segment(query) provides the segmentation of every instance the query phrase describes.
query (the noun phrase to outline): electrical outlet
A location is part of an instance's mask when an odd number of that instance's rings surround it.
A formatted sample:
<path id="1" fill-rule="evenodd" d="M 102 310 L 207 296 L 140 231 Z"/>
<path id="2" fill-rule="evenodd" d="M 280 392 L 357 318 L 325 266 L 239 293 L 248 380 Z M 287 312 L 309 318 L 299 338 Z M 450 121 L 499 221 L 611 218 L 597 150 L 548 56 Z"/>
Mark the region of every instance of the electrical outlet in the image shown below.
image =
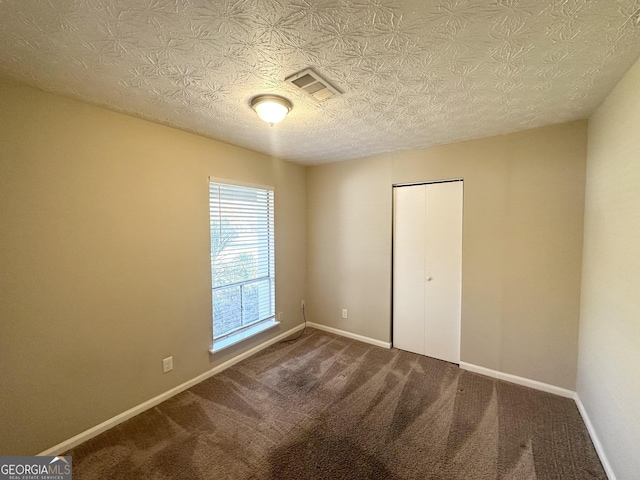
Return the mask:
<path id="1" fill-rule="evenodd" d="M 173 370 L 173 357 L 171 356 L 164 359 L 163 360 L 163 373 L 167 373 Z"/>
<path id="2" fill-rule="evenodd" d="M 343 319 L 347 319 L 348 317 L 348 310 L 346 309 L 342 309 L 342 317 Z"/>
<path id="3" fill-rule="evenodd" d="M 299 308 L 304 309 L 305 307 L 305 300 L 301 300 L 301 307 Z"/>
<path id="4" fill-rule="evenodd" d="M 284 312 L 278 312 L 277 317 L 277 321 L 280 322 L 282 321 L 283 313 Z"/>

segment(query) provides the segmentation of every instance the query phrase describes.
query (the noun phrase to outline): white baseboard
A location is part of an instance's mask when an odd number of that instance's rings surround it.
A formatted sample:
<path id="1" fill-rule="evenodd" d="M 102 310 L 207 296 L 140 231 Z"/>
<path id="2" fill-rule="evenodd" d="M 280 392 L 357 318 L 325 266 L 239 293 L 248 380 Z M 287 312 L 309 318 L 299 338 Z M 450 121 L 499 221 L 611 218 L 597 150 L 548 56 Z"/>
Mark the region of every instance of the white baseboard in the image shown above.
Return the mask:
<path id="1" fill-rule="evenodd" d="M 311 322 L 307 322 L 308 326 L 313 328 L 342 336 L 388 349 L 392 348 L 390 342 L 385 342 L 375 339 L 346 331 L 331 327 Z"/>
<path id="2" fill-rule="evenodd" d="M 105 421 L 38 454 L 39 455 L 47 456 L 58 455 L 98 435 L 151 408 L 226 369 L 262 350 L 303 329 L 305 325 L 301 324 L 244 352 L 192 379 L 140 404 Z"/>
<path id="3" fill-rule="evenodd" d="M 576 395 L 574 391 L 537 381 L 498 371 L 464 362 L 460 362 L 460 368 L 476 373 L 524 386 L 565 397 L 575 399 Z"/>
<path id="4" fill-rule="evenodd" d="M 609 480 L 617 480 L 614 472 L 610 464 L 594 427 L 582 402 L 578 394 L 576 392 L 575 398 L 576 404 L 588 431 L 606 474 Z"/>

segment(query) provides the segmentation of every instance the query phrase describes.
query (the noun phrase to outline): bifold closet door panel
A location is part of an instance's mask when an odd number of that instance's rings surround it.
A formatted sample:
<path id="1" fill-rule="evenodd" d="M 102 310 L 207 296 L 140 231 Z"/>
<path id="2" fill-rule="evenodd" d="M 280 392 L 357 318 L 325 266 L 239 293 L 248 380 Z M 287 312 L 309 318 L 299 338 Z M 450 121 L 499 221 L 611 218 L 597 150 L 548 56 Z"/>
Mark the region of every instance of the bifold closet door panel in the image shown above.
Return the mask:
<path id="1" fill-rule="evenodd" d="M 425 252 L 426 276 L 424 306 L 425 310 L 425 355 L 455 363 L 460 362 L 460 338 L 461 302 L 463 184 L 462 182 L 446 182 L 426 185 L 426 231 Z"/>
<path id="2" fill-rule="evenodd" d="M 394 223 L 393 290 L 393 347 L 424 355 L 425 340 L 424 335 L 424 289 L 425 267 L 424 257 L 426 234 L 426 211 L 426 192 L 422 185 L 394 188 Z"/>

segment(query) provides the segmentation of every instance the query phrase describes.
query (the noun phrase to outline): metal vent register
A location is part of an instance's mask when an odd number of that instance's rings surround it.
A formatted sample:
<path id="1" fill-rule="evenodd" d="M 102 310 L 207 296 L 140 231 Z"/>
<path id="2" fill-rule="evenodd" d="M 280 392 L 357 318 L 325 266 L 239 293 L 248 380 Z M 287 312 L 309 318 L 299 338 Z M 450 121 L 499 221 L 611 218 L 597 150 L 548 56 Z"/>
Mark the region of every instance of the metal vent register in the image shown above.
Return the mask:
<path id="1" fill-rule="evenodd" d="M 340 94 L 341 92 L 324 79 L 317 73 L 310 68 L 307 68 L 284 79 L 319 102 Z"/>

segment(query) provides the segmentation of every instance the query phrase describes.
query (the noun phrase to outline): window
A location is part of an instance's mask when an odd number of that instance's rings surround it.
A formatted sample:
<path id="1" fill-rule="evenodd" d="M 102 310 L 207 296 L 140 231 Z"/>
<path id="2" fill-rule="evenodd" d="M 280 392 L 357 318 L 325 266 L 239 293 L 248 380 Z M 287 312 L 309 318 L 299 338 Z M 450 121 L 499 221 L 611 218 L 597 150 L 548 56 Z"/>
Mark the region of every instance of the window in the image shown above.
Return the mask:
<path id="1" fill-rule="evenodd" d="M 213 312 L 213 351 L 219 350 L 276 325 L 275 314 L 275 265 L 274 242 L 274 190 L 268 187 L 256 188 L 213 181 L 209 182 L 210 202 L 210 228 Z"/>

